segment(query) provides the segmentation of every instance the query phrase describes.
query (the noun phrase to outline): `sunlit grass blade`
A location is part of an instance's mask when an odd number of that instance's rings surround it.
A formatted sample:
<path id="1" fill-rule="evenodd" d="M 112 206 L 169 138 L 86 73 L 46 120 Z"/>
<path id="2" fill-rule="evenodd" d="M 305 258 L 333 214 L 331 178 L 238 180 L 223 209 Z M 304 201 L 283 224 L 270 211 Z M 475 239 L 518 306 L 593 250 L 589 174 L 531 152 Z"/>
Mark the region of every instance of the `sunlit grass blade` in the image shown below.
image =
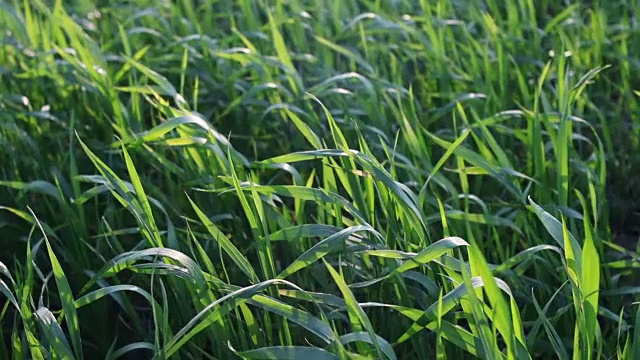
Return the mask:
<path id="1" fill-rule="evenodd" d="M 123 144 L 122 149 L 128 173 L 135 191 L 135 193 L 143 213 L 145 223 L 149 228 L 150 233 L 155 239 L 155 243 L 161 246 L 162 240 L 159 235 L 159 233 L 150 204 L 142 184 L 142 182 L 130 156 Z"/>
<path id="2" fill-rule="evenodd" d="M 259 307 L 270 312 L 281 316 L 296 324 L 301 326 L 321 338 L 324 342 L 329 343 L 336 337 L 328 324 L 326 318 L 320 319 L 307 312 L 282 302 L 266 296 L 260 295 L 256 295 L 247 300 L 249 304 Z M 310 297 L 309 295 L 303 292 L 306 299 Z"/>
<path id="3" fill-rule="evenodd" d="M 226 236 L 202 211 L 189 197 L 190 203 L 200 220 L 205 226 L 210 234 L 232 260 L 244 273 L 250 281 L 257 281 L 257 276 L 253 268 L 247 259 L 242 253 Z"/>
<path id="4" fill-rule="evenodd" d="M 438 258 L 453 249 L 463 246 L 468 246 L 468 243 L 459 237 L 449 237 L 440 240 L 430 245 L 418 254 L 407 254 L 390 250 L 375 250 L 365 251 L 362 253 L 372 256 L 376 256 L 393 259 L 394 258 L 407 259 L 405 261 L 386 276 L 369 281 L 350 285 L 352 287 L 364 287 L 369 286 L 398 274 L 403 273 L 426 264 Z"/>
<path id="5" fill-rule="evenodd" d="M 640 4 L 631 0 L 585 1 L 568 5 L 558 1 L 262 1 L 249 0 L 116 2 L 16 0 L 0 2 L 0 339 L 0 358 L 44 360 L 101 356 L 108 358 L 205 359 L 291 357 L 355 359 L 434 358 L 526 359 L 531 358 L 612 358 L 635 360 L 638 350 L 638 240 L 640 217 L 640 103 L 639 42 L 635 41 Z"/>
<path id="6" fill-rule="evenodd" d="M 275 49 L 278 57 L 287 68 L 288 72 L 289 72 L 288 77 L 290 86 L 294 93 L 298 93 L 301 89 L 302 84 L 301 84 L 296 72 L 296 70 L 293 64 L 282 35 L 274 18 L 272 14 L 268 11 L 268 18 Z"/>
<path id="7" fill-rule="evenodd" d="M 238 289 L 228 294 L 213 302 L 203 309 L 178 331 L 173 339 L 166 345 L 162 352 L 163 356 L 170 357 L 188 342 L 193 337 L 204 330 L 211 324 L 234 309 L 238 304 L 246 302 L 248 299 L 271 286 L 279 283 L 288 285 L 296 288 L 296 286 L 286 281 L 275 279 L 265 281 L 254 285 Z M 324 337 L 325 341 L 330 342 L 331 338 Z M 325 335 L 322 333 L 315 333 L 320 336 Z M 316 330 L 313 326 L 308 330 Z"/>
<path id="8" fill-rule="evenodd" d="M 395 344 L 400 344 L 408 340 L 422 330 L 435 325 L 438 314 L 447 314 L 458 304 L 467 293 L 467 289 L 465 285 L 461 284 L 444 296 L 441 301 L 438 301 L 427 308 L 418 319 L 414 320 L 414 324 L 408 329 L 404 333 L 401 337 L 396 340 Z M 482 278 L 477 277 L 471 279 L 471 284 L 474 289 L 483 286 Z"/>
<path id="9" fill-rule="evenodd" d="M 138 200 L 133 196 L 133 192 L 128 189 L 125 182 L 120 179 L 114 171 L 110 168 L 86 146 L 80 138 L 78 134 L 76 134 L 79 142 L 85 152 L 89 157 L 94 165 L 105 179 L 106 179 L 112 187 L 109 189 L 116 199 L 131 212 L 136 218 L 147 241 L 154 246 L 162 246 L 162 241 L 158 235 L 158 232 L 151 227 L 151 223 L 146 218 L 145 211 L 141 206 Z"/>
<path id="10" fill-rule="evenodd" d="M 349 288 L 341 275 L 327 262 L 323 259 L 325 266 L 342 294 L 344 299 L 351 326 L 354 332 L 364 331 L 369 335 L 377 358 L 383 358 L 384 354 L 378 342 L 378 337 L 374 330 L 370 320 L 367 316 L 363 309 L 359 304 L 353 293 Z"/>
<path id="11" fill-rule="evenodd" d="M 575 191 L 581 201 L 585 215 L 584 226 L 584 242 L 582 256 L 582 262 L 583 266 L 580 281 L 580 288 L 582 295 L 586 328 L 582 330 L 587 340 L 587 356 L 592 358 L 596 345 L 596 334 L 600 331 L 595 327 L 599 326 L 597 318 L 600 293 L 600 275 L 601 267 L 599 254 L 594 242 L 592 230 L 588 214 L 588 208 L 584 199 L 580 192 Z"/>
<path id="12" fill-rule="evenodd" d="M 53 272 L 54 277 L 58 290 L 59 297 L 64 311 L 65 320 L 71 341 L 74 357 L 77 359 L 83 359 L 82 343 L 79 325 L 78 315 L 76 309 L 74 296 L 66 276 L 55 254 L 44 229 L 37 218 L 35 214 L 31 211 L 33 218 L 40 229 L 43 235 Z M 54 319 L 53 315 L 49 316 L 44 313 L 42 320 L 47 322 L 48 325 L 52 325 L 50 319 Z"/>
<path id="13" fill-rule="evenodd" d="M 511 316 L 518 315 L 511 312 L 510 306 L 505 299 L 496 282 L 494 277 L 478 247 L 477 243 L 473 242 L 469 249 L 471 270 L 480 275 L 483 280 L 484 288 L 494 313 L 493 322 L 498 330 L 501 334 L 507 346 L 507 358 L 519 358 L 517 359 L 529 358 L 528 352 L 524 343 L 524 330 L 520 327 L 517 328 L 513 325 L 521 325 L 521 319 L 515 319 Z"/>
<path id="14" fill-rule="evenodd" d="M 166 257 L 174 261 L 183 266 L 182 276 L 190 280 L 196 289 L 203 290 L 207 288 L 206 281 L 211 279 L 206 280 L 199 265 L 186 255 L 176 250 L 164 248 L 150 248 L 142 250 L 123 253 L 117 256 L 104 265 L 83 288 L 83 292 L 101 279 L 113 276 L 126 269 L 138 261 L 146 259 L 150 259 Z"/>
<path id="15" fill-rule="evenodd" d="M 439 328 L 437 321 L 432 321 L 423 327 L 433 331 L 440 331 L 439 334 L 445 339 L 471 354 L 472 355 L 482 358 L 486 358 L 482 349 L 476 346 L 478 339 L 465 329 L 449 322 L 441 319 Z M 363 303 L 360 305 L 364 308 L 369 307 L 381 307 L 393 309 L 409 319 L 413 321 L 418 321 L 424 315 L 424 311 L 418 309 L 408 308 L 396 305 L 376 303 Z M 439 310 L 436 310 L 437 313 L 444 314 L 445 312 L 443 307 Z M 440 301 L 441 305 L 445 304 Z"/>
<path id="16" fill-rule="evenodd" d="M 319 242 L 300 256 L 279 274 L 276 278 L 283 279 L 300 270 L 309 266 L 326 255 L 333 252 L 335 253 L 346 248 L 346 240 L 355 233 L 362 231 L 366 231 L 375 233 L 374 229 L 368 226 L 354 226 L 340 231 L 330 236 Z"/>
<path id="17" fill-rule="evenodd" d="M 253 190 L 267 194 L 276 194 L 282 196 L 286 196 L 301 200 L 313 202 L 325 202 L 329 204 L 334 204 L 349 212 L 356 220 L 362 224 L 366 225 L 367 221 L 360 212 L 356 209 L 352 203 L 339 194 L 327 190 L 323 188 L 315 188 L 303 186 L 273 185 L 271 186 L 261 185 L 242 183 L 239 187 L 244 191 L 249 191 Z"/>
<path id="18" fill-rule="evenodd" d="M 422 187 L 418 195 L 419 197 L 423 196 L 431 179 L 454 153 L 457 148 L 464 142 L 471 132 L 467 130 L 460 136 L 448 147 L 443 155 L 433 168 L 431 171 L 429 176 Z"/>
<path id="19" fill-rule="evenodd" d="M 529 201 L 533 210 L 536 214 L 548 232 L 557 243 L 565 250 L 565 238 L 563 234 L 563 227 L 561 222 L 559 221 L 549 213 L 545 211 L 530 198 Z M 575 254 L 577 260 L 578 269 L 580 266 L 580 262 L 582 258 L 582 251 L 580 245 L 572 234 L 568 232 L 567 239 L 571 245 L 572 250 Z"/>
<path id="20" fill-rule="evenodd" d="M 47 308 L 41 307 L 34 313 L 39 322 L 40 326 L 53 351 L 61 358 L 72 359 L 76 358 L 73 353 L 64 333 L 54 316 Z"/>

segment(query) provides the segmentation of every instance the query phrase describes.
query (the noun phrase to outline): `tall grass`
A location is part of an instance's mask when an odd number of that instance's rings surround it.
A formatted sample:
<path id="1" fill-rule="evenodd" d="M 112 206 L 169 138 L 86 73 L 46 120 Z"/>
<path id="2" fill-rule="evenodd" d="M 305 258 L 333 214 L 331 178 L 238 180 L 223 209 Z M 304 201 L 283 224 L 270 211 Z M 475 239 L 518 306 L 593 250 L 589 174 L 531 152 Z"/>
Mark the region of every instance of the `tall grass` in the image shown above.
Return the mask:
<path id="1" fill-rule="evenodd" d="M 640 324 L 637 239 L 640 234 L 640 124 L 638 116 L 636 17 L 640 3 L 625 0 L 564 3 L 557 1 L 208 1 L 0 1 L 0 175 L 0 290 L 2 294 L 0 359 L 167 358 L 359 358 L 632 359 L 640 358 Z"/>

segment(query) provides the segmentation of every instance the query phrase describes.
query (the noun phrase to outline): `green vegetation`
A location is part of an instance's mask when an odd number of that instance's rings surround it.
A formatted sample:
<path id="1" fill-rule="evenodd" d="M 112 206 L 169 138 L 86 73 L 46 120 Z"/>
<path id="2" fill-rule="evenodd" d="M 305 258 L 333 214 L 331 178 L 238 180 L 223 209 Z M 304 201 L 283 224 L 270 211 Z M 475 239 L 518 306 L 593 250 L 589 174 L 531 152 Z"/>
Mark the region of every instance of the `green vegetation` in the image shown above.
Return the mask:
<path id="1" fill-rule="evenodd" d="M 264 0 L 98 1 L 0 0 L 0 359 L 112 359 L 121 358 L 224 359 L 231 358 L 352 359 L 505 358 L 640 359 L 640 251 L 640 91 L 639 1 L 624 0 L 570 2 L 545 0 L 496 1 Z"/>

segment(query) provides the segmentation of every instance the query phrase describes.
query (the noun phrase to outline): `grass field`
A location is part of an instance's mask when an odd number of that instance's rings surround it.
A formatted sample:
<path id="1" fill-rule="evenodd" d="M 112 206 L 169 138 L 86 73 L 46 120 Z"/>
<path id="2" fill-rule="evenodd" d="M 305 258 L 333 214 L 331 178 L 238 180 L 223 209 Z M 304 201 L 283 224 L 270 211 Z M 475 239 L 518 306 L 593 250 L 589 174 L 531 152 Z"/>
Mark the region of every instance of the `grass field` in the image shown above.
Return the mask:
<path id="1" fill-rule="evenodd" d="M 229 358 L 352 359 L 640 359 L 640 40 L 640 1 L 486 0 L 186 0 L 176 1 L 0 0 L 0 339 L 0 359 L 225 359 Z"/>

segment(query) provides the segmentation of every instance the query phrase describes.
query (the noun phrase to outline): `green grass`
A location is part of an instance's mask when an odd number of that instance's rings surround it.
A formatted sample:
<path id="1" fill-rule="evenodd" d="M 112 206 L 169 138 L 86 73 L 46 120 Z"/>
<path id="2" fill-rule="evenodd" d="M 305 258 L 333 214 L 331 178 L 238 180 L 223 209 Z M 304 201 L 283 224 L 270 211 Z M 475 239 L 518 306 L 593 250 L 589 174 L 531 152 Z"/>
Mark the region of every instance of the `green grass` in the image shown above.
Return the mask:
<path id="1" fill-rule="evenodd" d="M 637 1 L 485 1 L 261 0 L 104 1 L 0 0 L 0 350 L 1 359 L 139 358 L 160 359 L 292 358 L 335 359 L 483 358 L 488 359 L 640 359 L 640 285 L 638 281 L 640 222 L 640 87 Z"/>

